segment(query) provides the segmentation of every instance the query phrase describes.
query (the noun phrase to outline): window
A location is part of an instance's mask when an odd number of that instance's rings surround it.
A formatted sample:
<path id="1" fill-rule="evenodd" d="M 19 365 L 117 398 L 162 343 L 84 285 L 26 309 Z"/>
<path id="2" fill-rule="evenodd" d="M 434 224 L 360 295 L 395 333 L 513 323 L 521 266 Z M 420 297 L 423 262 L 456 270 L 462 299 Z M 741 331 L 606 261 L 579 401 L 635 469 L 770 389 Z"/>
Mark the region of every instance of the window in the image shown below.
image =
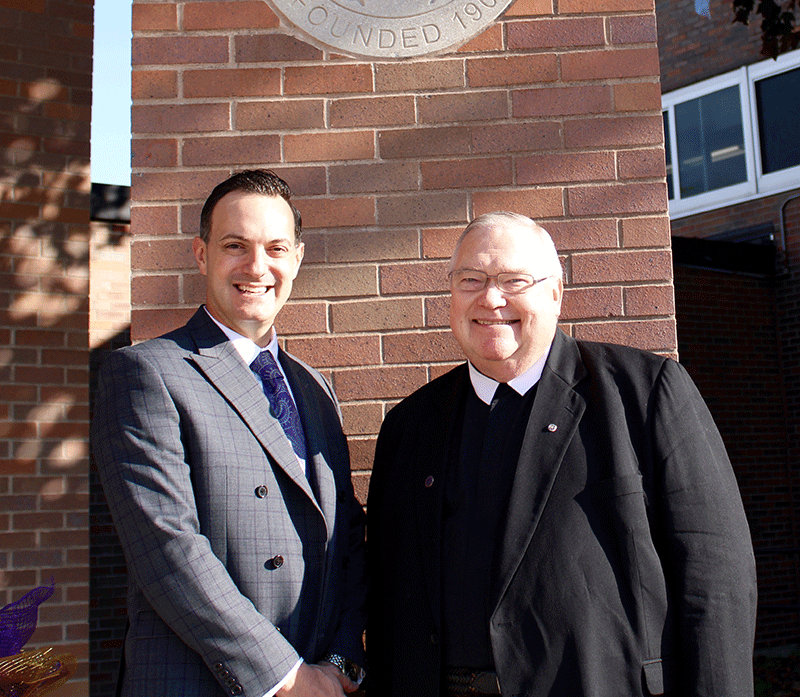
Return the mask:
<path id="1" fill-rule="evenodd" d="M 678 217 L 763 195 L 797 187 L 800 182 L 800 109 L 796 107 L 800 86 L 800 51 L 780 57 L 778 61 L 767 60 L 662 96 L 667 167 L 667 179 L 671 217 Z"/>

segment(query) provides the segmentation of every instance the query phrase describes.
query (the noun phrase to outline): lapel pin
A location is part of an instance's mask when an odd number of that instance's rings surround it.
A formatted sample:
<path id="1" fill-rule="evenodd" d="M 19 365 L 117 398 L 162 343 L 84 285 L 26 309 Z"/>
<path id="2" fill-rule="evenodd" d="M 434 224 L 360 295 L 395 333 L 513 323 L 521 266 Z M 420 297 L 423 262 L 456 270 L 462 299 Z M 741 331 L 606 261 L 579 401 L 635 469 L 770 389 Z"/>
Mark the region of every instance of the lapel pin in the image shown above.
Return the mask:
<path id="1" fill-rule="evenodd" d="M 549 432 L 553 433 L 553 432 L 557 431 L 558 426 L 556 424 L 552 423 L 550 424 L 549 424 L 547 428 Z"/>

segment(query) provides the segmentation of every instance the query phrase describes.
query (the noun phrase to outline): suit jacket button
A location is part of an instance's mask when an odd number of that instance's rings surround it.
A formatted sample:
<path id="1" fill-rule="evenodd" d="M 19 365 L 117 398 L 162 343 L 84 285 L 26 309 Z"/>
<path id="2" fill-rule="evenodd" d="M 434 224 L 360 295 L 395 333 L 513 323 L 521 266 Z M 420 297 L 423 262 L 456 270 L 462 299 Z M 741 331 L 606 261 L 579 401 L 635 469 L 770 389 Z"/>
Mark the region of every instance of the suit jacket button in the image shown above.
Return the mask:
<path id="1" fill-rule="evenodd" d="M 266 497 L 268 493 L 268 489 L 266 486 L 262 485 L 258 486 L 255 490 L 255 495 L 259 498 L 264 498 Z"/>
<path id="2" fill-rule="evenodd" d="M 218 662 L 213 665 L 214 670 L 218 672 L 222 670 L 223 668 L 223 664 Z"/>
<path id="3" fill-rule="evenodd" d="M 237 684 L 230 688 L 230 693 L 233 695 L 240 695 L 242 692 L 242 688 L 241 686 Z"/>
<path id="4" fill-rule="evenodd" d="M 284 564 L 284 559 L 281 555 L 277 555 L 273 558 L 272 563 L 275 568 L 279 568 Z"/>
<path id="5" fill-rule="evenodd" d="M 434 477 L 429 475 L 426 479 L 424 484 L 426 488 L 430 488 L 433 485 L 434 481 Z"/>

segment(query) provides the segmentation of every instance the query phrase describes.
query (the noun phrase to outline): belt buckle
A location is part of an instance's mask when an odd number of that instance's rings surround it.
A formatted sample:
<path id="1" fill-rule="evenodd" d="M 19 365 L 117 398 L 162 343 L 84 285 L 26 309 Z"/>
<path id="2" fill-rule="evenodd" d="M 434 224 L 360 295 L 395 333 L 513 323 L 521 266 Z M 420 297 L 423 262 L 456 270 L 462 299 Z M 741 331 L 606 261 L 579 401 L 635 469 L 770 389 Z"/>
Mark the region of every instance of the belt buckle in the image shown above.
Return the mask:
<path id="1" fill-rule="evenodd" d="M 496 695 L 500 695 L 499 681 L 495 673 L 481 671 L 476 673 L 471 683 L 471 687 L 479 694 Z"/>

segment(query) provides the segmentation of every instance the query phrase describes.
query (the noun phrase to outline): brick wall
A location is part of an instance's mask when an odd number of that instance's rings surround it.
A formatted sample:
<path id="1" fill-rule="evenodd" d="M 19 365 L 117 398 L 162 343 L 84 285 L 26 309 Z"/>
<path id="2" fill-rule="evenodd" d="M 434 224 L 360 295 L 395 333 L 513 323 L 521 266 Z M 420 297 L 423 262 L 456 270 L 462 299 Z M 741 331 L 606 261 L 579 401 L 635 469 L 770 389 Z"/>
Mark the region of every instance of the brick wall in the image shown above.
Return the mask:
<path id="1" fill-rule="evenodd" d="M 91 0 L 4 0 L 0 5 L 0 93 L 2 169 L 0 173 L 0 368 L 2 372 L 0 461 L 0 605 L 16 599 L 35 586 L 55 580 L 56 592 L 39 610 L 39 627 L 28 646 L 55 646 L 78 657 L 78 673 L 58 694 L 88 695 L 87 609 L 89 600 L 88 533 L 88 355 L 89 148 L 93 13 Z"/>
<path id="2" fill-rule="evenodd" d="M 665 93 L 764 59 L 760 52 L 761 46 L 760 16 L 752 14 L 750 25 L 733 24 L 732 0 L 709 0 L 709 17 L 695 11 L 695 0 L 656 0 L 656 11 L 658 19 L 658 43 L 660 55 L 662 89 Z"/>

